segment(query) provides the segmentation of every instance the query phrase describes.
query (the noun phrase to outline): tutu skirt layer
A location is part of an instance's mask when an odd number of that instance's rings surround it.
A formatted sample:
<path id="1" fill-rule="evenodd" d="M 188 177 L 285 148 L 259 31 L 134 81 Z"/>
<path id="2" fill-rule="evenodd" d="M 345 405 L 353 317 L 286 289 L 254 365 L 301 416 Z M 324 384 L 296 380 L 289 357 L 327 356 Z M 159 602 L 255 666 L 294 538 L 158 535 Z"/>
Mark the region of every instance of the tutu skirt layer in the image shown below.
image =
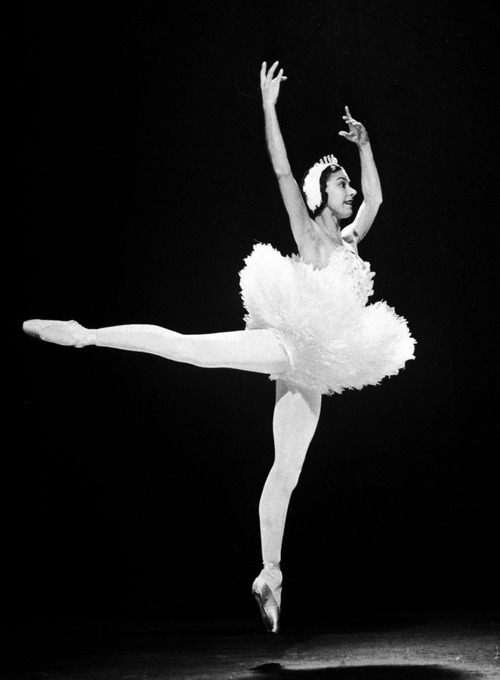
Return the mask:
<path id="1" fill-rule="evenodd" d="M 367 385 L 377 385 L 384 377 L 396 374 L 414 354 L 415 340 L 411 337 L 406 320 L 384 302 L 368 304 L 368 299 L 373 291 L 373 275 L 369 265 L 347 247 L 335 249 L 326 268 L 318 269 L 295 256 L 285 257 L 270 245 L 258 244 L 245 262 L 245 266 L 240 273 L 241 294 L 246 311 L 245 321 L 248 330 L 270 328 L 283 345 L 290 359 L 290 367 L 286 373 L 271 375 L 271 379 L 283 379 L 298 386 L 315 389 L 324 394 L 340 393 L 345 389 L 360 389 Z"/>

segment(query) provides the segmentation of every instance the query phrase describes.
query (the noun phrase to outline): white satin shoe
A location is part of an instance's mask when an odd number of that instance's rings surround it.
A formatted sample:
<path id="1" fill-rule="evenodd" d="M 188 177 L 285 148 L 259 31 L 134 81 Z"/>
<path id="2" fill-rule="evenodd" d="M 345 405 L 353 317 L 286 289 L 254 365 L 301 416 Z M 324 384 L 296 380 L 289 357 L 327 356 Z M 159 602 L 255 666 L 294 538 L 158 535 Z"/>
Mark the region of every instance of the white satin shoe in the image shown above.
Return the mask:
<path id="1" fill-rule="evenodd" d="M 92 344 L 92 339 L 93 333 L 73 320 L 69 321 L 47 320 L 33 319 L 23 322 L 23 331 L 27 334 L 41 340 L 65 346 L 71 346 L 79 348 Z"/>
<path id="2" fill-rule="evenodd" d="M 264 570 L 261 573 L 255 580 L 252 586 L 252 593 L 259 607 L 263 623 L 268 632 L 278 634 L 280 627 L 281 589 L 282 578 L 280 569 Z"/>

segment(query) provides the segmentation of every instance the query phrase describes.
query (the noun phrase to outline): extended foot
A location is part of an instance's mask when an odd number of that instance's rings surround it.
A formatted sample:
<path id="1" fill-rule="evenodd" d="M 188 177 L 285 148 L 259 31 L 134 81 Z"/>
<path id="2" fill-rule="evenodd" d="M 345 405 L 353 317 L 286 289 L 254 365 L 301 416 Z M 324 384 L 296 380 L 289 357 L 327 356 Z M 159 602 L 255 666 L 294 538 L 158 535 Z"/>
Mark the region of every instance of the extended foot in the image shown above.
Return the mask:
<path id="1" fill-rule="evenodd" d="M 93 343 L 93 332 L 85 328 L 73 320 L 69 321 L 47 320 L 33 319 L 23 322 L 23 331 L 27 334 L 41 340 L 65 346 L 72 346 L 80 348 Z"/>
<path id="2" fill-rule="evenodd" d="M 281 597 L 281 590 L 282 576 L 281 571 L 277 568 L 269 569 L 265 568 L 255 580 L 252 586 L 252 593 L 257 602 L 265 628 L 272 633 L 279 633 Z"/>

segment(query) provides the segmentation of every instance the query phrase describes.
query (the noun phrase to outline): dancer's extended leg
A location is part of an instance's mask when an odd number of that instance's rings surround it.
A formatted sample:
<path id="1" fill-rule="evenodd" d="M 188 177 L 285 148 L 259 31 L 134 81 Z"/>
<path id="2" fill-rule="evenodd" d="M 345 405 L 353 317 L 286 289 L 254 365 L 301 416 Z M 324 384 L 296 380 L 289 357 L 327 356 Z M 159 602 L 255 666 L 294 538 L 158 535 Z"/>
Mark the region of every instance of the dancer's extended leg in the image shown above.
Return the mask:
<path id="1" fill-rule="evenodd" d="M 284 381 L 278 381 L 273 426 L 275 446 L 275 461 L 266 481 L 262 494 L 259 507 L 262 549 L 264 568 L 254 583 L 253 591 L 260 606 L 264 623 L 271 632 L 278 632 L 282 577 L 280 567 L 281 553 L 286 517 L 291 496 L 297 484 L 307 452 L 319 419 L 321 403 L 321 394 L 315 391 L 289 387 Z"/>
<path id="2" fill-rule="evenodd" d="M 139 324 L 125 325 L 93 329 L 86 329 L 76 322 L 31 320 L 24 323 L 24 331 L 49 342 L 79 347 L 90 345 L 154 354 L 172 360 L 207 368 L 230 368 L 255 372 L 278 374 L 289 368 L 289 360 L 285 350 L 272 331 L 266 329 L 194 335 L 184 335 L 155 325 Z"/>

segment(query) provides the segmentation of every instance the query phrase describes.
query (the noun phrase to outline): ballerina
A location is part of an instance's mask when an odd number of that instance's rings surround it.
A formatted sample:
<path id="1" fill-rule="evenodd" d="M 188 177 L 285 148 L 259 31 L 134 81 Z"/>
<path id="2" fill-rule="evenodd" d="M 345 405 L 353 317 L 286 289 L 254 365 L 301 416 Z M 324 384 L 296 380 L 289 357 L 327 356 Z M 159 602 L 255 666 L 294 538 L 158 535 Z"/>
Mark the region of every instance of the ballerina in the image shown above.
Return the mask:
<path id="1" fill-rule="evenodd" d="M 411 337 L 406 321 L 384 302 L 367 304 L 373 289 L 371 267 L 359 257 L 357 247 L 372 225 L 382 200 L 381 186 L 366 128 L 352 117 L 347 106 L 343 118 L 349 129 L 338 134 L 358 146 L 361 168 L 362 203 L 353 221 L 342 229 L 341 222 L 353 216 L 353 200 L 357 192 L 351 185 L 349 177 L 333 155 L 327 155 L 313 165 L 304 178 L 301 190 L 292 174 L 278 120 L 276 109 L 281 83 L 287 79 L 276 61 L 268 70 L 265 61 L 259 71 L 267 147 L 288 216 L 298 254 L 286 258 L 269 244 L 256 244 L 240 274 L 241 293 L 246 312 L 246 329 L 229 332 L 187 335 L 154 325 L 138 324 L 88 329 L 74 321 L 28 320 L 22 326 L 26 333 L 44 341 L 81 348 L 89 345 L 154 354 L 171 360 L 208 368 L 229 368 L 266 374 L 276 382 L 276 399 L 273 418 L 274 461 L 261 494 L 259 508 L 262 560 L 262 570 L 252 584 L 252 592 L 258 604 L 265 628 L 271 633 L 279 633 L 282 587 L 281 554 L 287 511 L 320 416 L 322 396 L 378 384 L 384 377 L 396 374 L 413 357 L 415 340 Z"/>

